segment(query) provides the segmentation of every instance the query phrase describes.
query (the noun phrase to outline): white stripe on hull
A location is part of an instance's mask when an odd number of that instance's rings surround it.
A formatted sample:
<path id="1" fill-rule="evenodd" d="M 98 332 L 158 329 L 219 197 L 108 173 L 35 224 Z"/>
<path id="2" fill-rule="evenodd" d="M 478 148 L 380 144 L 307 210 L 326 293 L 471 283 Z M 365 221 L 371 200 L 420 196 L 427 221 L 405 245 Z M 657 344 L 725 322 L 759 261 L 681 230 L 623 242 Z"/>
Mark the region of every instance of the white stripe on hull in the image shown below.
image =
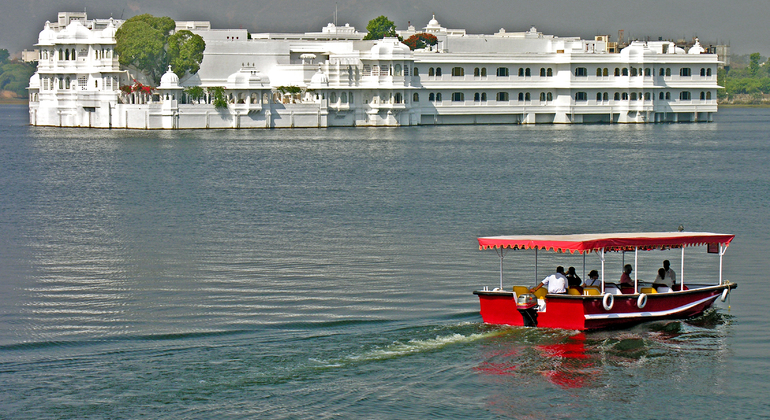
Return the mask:
<path id="1" fill-rule="evenodd" d="M 715 295 L 713 296 L 709 296 L 700 300 L 675 308 L 663 311 L 647 312 L 610 313 L 602 314 L 584 314 L 586 320 L 620 319 L 639 318 L 648 318 L 668 316 L 685 311 L 710 300 L 714 300 L 720 295 Z"/>

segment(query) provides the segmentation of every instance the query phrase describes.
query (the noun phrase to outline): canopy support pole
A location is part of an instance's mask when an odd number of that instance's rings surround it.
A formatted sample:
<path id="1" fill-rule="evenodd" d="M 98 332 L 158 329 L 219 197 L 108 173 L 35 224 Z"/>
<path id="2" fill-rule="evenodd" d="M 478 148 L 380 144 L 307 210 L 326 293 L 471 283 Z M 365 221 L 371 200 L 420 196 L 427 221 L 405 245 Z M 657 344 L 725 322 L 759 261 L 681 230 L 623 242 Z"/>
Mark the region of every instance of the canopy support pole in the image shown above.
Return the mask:
<path id="1" fill-rule="evenodd" d="M 637 271 L 638 265 L 638 247 L 635 247 L 634 250 L 635 254 L 634 255 L 634 275 L 635 273 L 634 281 L 635 293 L 639 292 L 638 283 L 638 269 Z"/>
<path id="2" fill-rule="evenodd" d="M 719 285 L 723 285 L 723 276 L 722 278 L 723 272 L 723 256 L 727 248 L 722 244 L 720 242 L 719 247 Z"/>
<path id="3" fill-rule="evenodd" d="M 538 283 L 538 249 L 539 248 L 535 247 L 535 285 L 539 284 Z"/>
<path id="4" fill-rule="evenodd" d="M 586 278 L 586 271 L 585 273 L 586 265 L 586 255 L 587 251 L 583 251 L 583 275 L 582 277 L 584 282 Z"/>
<path id="5" fill-rule="evenodd" d="M 605 250 L 606 249 L 602 248 L 601 253 L 601 280 L 602 286 L 601 291 L 603 295 L 605 291 Z"/>
<path id="6" fill-rule="evenodd" d="M 681 259 L 680 284 L 680 291 L 684 291 L 684 263 L 685 247 L 683 244 L 682 248 Z"/>
<path id="7" fill-rule="evenodd" d="M 500 290 L 503 290 L 503 261 L 504 257 L 507 252 L 501 247 L 499 250 L 498 254 L 500 258 Z"/>

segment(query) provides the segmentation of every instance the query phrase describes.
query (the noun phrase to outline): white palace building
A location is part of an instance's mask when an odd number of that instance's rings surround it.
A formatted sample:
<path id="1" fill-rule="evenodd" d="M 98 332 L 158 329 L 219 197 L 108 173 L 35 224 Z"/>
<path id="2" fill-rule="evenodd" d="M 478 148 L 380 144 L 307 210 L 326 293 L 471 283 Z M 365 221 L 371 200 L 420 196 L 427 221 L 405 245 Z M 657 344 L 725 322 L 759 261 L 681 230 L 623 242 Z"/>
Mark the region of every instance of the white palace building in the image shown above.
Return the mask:
<path id="1" fill-rule="evenodd" d="M 395 38 L 367 42 L 353 27 L 330 24 L 321 31 L 301 34 L 273 33 L 249 33 L 244 29 L 212 30 L 208 22 L 177 22 L 177 30 L 188 29 L 204 38 L 206 46 L 199 73 L 179 78 L 169 70 L 154 91 L 125 93 L 119 87 L 145 81 L 141 74 L 121 67 L 115 53 L 115 34 L 122 21 L 113 19 L 88 19 L 85 13 L 61 12 L 56 23 L 46 22 L 36 46 L 39 50 L 38 70 L 29 81 L 30 124 L 42 126 L 154 129 L 316 127 L 347 126 L 393 126 L 455 124 L 612 123 L 708 122 L 717 110 L 717 54 L 708 54 L 698 42 L 687 51 L 668 41 L 634 41 L 618 52 L 606 35 L 592 40 L 546 35 L 533 28 L 525 32 L 500 31 L 490 35 L 466 33 L 464 29 L 446 29 L 434 18 L 421 31 L 411 27 L 398 33 L 404 38 L 423 31 L 437 37 L 438 45 L 414 52 Z M 228 106 L 215 107 L 209 94 L 193 101 L 184 89 L 195 86 L 224 88 Z"/>

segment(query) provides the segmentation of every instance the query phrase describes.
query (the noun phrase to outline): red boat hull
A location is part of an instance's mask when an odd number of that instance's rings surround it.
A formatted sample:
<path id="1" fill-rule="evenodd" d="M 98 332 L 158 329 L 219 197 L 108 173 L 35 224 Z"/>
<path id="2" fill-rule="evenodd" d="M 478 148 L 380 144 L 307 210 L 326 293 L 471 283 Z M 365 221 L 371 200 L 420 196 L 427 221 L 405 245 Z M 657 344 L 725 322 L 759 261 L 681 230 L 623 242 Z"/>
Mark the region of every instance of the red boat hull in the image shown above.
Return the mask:
<path id="1" fill-rule="evenodd" d="M 537 327 L 586 330 L 623 327 L 652 320 L 667 319 L 684 319 L 701 314 L 717 300 L 724 292 L 737 287 L 736 283 L 728 283 L 724 285 L 712 286 L 702 286 L 692 285 L 689 290 L 667 293 L 651 294 L 647 295 L 646 303 L 639 307 L 639 294 L 631 294 L 613 295 L 613 304 L 610 310 L 604 309 L 603 296 L 545 295 L 545 309 L 537 312 Z M 480 300 L 480 311 L 484 322 L 490 324 L 525 326 L 524 316 L 517 308 L 514 293 L 509 291 L 474 291 Z"/>

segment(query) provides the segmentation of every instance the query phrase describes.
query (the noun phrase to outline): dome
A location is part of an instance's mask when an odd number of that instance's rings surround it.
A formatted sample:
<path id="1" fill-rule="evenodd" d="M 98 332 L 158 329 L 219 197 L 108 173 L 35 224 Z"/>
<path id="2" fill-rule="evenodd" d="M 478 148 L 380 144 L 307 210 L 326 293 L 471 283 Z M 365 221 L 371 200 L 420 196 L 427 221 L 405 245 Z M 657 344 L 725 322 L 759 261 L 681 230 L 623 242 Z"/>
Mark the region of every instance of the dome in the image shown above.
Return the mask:
<path id="1" fill-rule="evenodd" d="M 76 39 L 77 40 L 85 40 L 90 38 L 92 34 L 90 30 L 83 26 L 81 22 L 77 20 L 73 20 L 66 28 L 59 33 L 58 37 L 59 39 L 68 40 Z"/>
<path id="2" fill-rule="evenodd" d="M 427 26 L 429 28 L 440 28 L 440 24 L 439 23 L 436 19 L 434 14 L 432 18 L 429 22 Z"/>
<path id="3" fill-rule="evenodd" d="M 409 47 L 399 41 L 398 38 L 390 38 L 386 37 L 381 40 L 377 41 L 371 50 L 372 59 L 411 59 L 412 53 Z"/>
<path id="4" fill-rule="evenodd" d="M 179 83 L 179 77 L 171 70 L 171 66 L 169 66 L 167 72 L 162 76 L 159 88 L 162 89 L 176 89 L 180 88 Z"/>
<path id="5" fill-rule="evenodd" d="M 653 54 L 653 51 L 648 47 L 646 43 L 639 41 L 633 41 L 631 44 L 621 50 L 620 55 L 625 58 L 632 61 L 636 59 L 641 59 L 644 55 L 648 55 Z"/>
<path id="6" fill-rule="evenodd" d="M 311 78 L 310 86 L 315 88 L 320 87 L 324 87 L 328 86 L 329 81 L 328 76 L 323 73 L 320 68 L 319 68 L 315 74 Z"/>
<path id="7" fill-rule="evenodd" d="M 29 89 L 39 89 L 40 87 L 40 79 L 39 75 L 36 71 L 30 78 L 29 83 Z"/>
<path id="8" fill-rule="evenodd" d="M 105 39 L 113 40 L 115 36 L 117 29 L 114 24 L 114 22 L 113 18 L 110 18 L 107 26 L 103 31 L 102 29 L 101 34 L 102 38 L 107 38 Z"/>
<path id="9" fill-rule="evenodd" d="M 56 38 L 56 33 L 50 27 L 50 21 L 46 21 L 44 28 L 39 34 L 38 45 L 53 45 Z"/>
<path id="10" fill-rule="evenodd" d="M 240 89 L 261 88 L 263 85 L 263 77 L 258 73 L 260 72 L 252 67 L 242 67 L 240 70 L 230 75 L 227 79 L 227 87 L 230 89 Z"/>
<path id="11" fill-rule="evenodd" d="M 706 51 L 705 50 L 701 45 L 698 38 L 696 38 L 695 43 L 690 49 L 687 54 L 693 54 L 693 55 L 697 54 L 701 54 Z"/>

